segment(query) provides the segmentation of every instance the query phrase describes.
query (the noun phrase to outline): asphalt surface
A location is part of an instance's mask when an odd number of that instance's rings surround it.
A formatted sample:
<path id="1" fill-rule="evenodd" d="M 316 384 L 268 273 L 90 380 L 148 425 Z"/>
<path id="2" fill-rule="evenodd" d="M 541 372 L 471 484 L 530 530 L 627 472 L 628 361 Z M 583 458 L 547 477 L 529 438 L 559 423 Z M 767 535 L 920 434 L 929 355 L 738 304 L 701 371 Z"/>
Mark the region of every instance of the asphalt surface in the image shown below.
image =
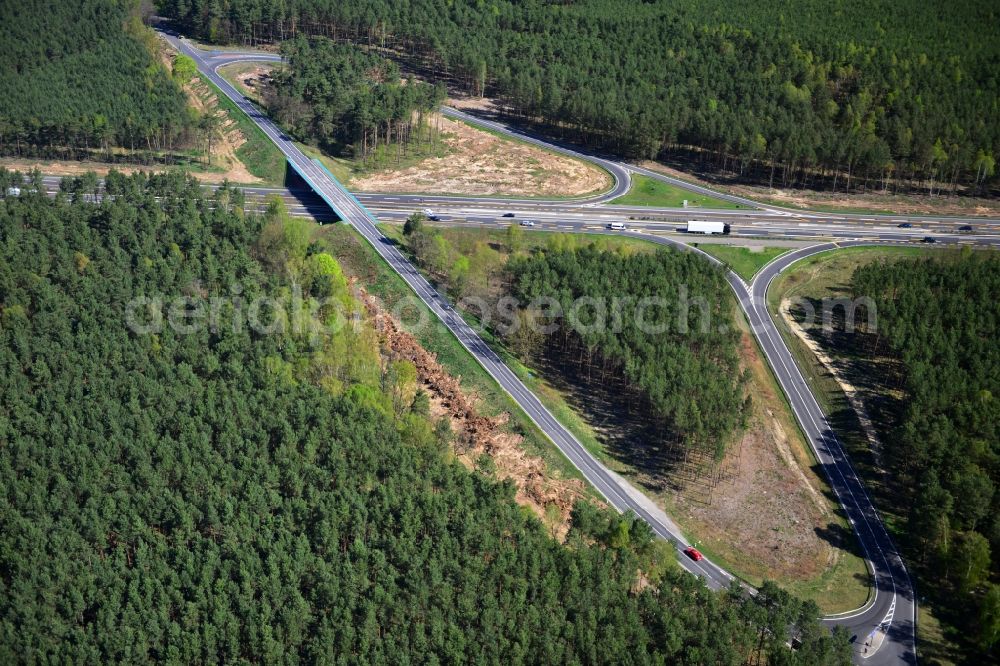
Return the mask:
<path id="1" fill-rule="evenodd" d="M 232 53 L 226 53 L 224 58 L 212 57 L 171 35 L 166 35 L 173 46 L 193 59 L 202 73 L 248 115 L 280 149 L 294 169 L 326 203 L 335 210 L 341 219 L 355 228 L 405 281 L 420 299 L 449 329 L 459 341 L 604 497 L 610 504 L 622 512 L 631 511 L 648 523 L 659 537 L 671 541 L 681 550 L 690 545 L 671 522 L 635 489 L 600 463 L 543 405 L 464 320 L 454 310 L 446 298 L 433 287 L 377 227 L 377 221 L 361 203 L 341 186 L 323 169 L 301 152 L 289 137 L 215 71 L 219 65 L 234 60 Z M 716 590 L 728 586 L 733 577 L 706 559 L 696 562 L 682 556 L 684 566 Z"/>
<path id="2" fill-rule="evenodd" d="M 688 545 L 672 522 L 630 485 L 596 460 L 555 418 L 379 230 L 372 209 L 387 219 L 401 219 L 420 208 L 432 208 L 445 224 L 498 225 L 512 222 L 504 213 L 514 213 L 513 220 L 538 219 L 535 229 L 603 233 L 607 222 L 628 220 L 630 234 L 693 252 L 675 233 L 689 219 L 725 220 L 733 225 L 733 236 L 794 240 L 833 239 L 784 254 L 764 268 L 749 285 L 731 272 L 727 277 L 754 332 L 857 536 L 873 576 L 873 592 L 863 608 L 823 619 L 826 623 L 844 626 L 856 636 L 856 662 L 873 664 L 916 663 L 915 602 L 913 583 L 882 521 L 766 309 L 765 293 L 775 277 L 797 260 L 837 247 L 882 243 L 907 243 L 931 236 L 941 244 L 1000 245 L 1000 221 L 977 218 L 804 212 L 779 208 L 723 194 L 632 165 L 583 154 L 567 146 L 558 146 L 491 119 L 477 118 L 447 107 L 443 113 L 537 145 L 598 164 L 615 177 L 613 190 L 596 197 L 557 202 L 528 199 L 495 199 L 422 195 L 352 195 L 300 151 L 286 135 L 217 73 L 218 66 L 242 60 L 280 60 L 270 55 L 200 51 L 171 35 L 165 36 L 174 46 L 194 59 L 201 71 L 263 129 L 319 198 L 362 235 L 582 473 L 617 510 L 635 512 L 660 536 L 682 549 Z M 687 210 L 642 208 L 603 205 L 627 191 L 632 171 L 699 193 L 748 207 L 744 210 Z M 264 188 L 244 188 L 252 196 L 276 192 L 288 198 L 293 214 L 329 216 L 311 193 Z M 706 559 L 696 563 L 682 556 L 681 563 L 715 589 L 728 586 L 733 577 Z M 972 224 L 973 232 L 958 232 L 959 225 Z M 873 640 L 867 654 L 862 650 L 867 639 Z"/>
<path id="3" fill-rule="evenodd" d="M 626 194 L 631 187 L 631 178 L 629 168 L 615 161 L 592 155 L 584 155 L 570 146 L 539 138 L 518 128 L 508 125 L 500 121 L 488 119 L 446 106 L 441 109 L 443 115 L 453 119 L 472 123 L 526 143 L 554 152 L 586 161 L 596 165 L 609 172 L 615 182 L 609 191 L 593 196 L 572 199 L 578 203 L 598 203 L 605 202 Z"/>
<path id="4" fill-rule="evenodd" d="M 860 638 L 856 644 L 859 649 L 870 638 L 884 639 L 874 656 L 863 660 L 875 663 L 916 663 L 916 601 L 913 583 L 895 545 L 864 486 L 857 476 L 842 446 L 775 325 L 766 307 L 767 290 L 777 276 L 795 262 L 812 255 L 839 247 L 871 244 L 864 241 L 848 241 L 835 244 L 822 244 L 786 253 L 764 267 L 749 286 L 733 285 L 752 328 L 836 496 L 857 536 L 873 578 L 873 591 L 870 606 L 860 611 L 826 619 L 827 623 L 843 625 Z"/>

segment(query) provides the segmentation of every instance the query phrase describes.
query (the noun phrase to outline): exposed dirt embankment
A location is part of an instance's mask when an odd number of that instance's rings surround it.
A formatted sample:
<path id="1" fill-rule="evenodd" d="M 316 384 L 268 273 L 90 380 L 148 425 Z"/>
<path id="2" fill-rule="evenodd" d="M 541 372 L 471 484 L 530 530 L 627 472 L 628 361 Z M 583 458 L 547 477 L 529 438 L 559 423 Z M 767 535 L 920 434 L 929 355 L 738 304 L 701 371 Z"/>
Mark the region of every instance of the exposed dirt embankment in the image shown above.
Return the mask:
<path id="1" fill-rule="evenodd" d="M 749 334 L 744 332 L 740 355 L 744 366 L 751 370 L 754 405 L 750 426 L 740 439 L 729 446 L 720 466 L 689 482 L 668 500 L 679 523 L 713 553 L 718 553 L 743 574 L 756 579 L 770 578 L 783 581 L 798 593 L 821 601 L 825 610 L 841 611 L 864 602 L 865 582 L 852 579 L 856 569 L 862 577 L 865 570 L 858 559 L 851 560 L 846 567 L 839 566 L 846 550 L 853 549 L 854 538 L 835 517 L 835 507 L 817 473 L 801 438 Z"/>
<path id="2" fill-rule="evenodd" d="M 220 180 L 220 176 L 234 183 L 259 183 L 260 179 L 252 175 L 236 154 L 236 150 L 245 143 L 246 139 L 236 124 L 227 113 L 218 107 L 219 101 L 215 91 L 199 78 L 195 78 L 182 86 L 188 97 L 191 106 L 201 114 L 213 116 L 216 126 L 211 144 L 211 157 L 212 165 L 224 170 L 224 174 L 212 173 L 212 180 Z"/>
<path id="3" fill-rule="evenodd" d="M 463 123 L 440 117 L 430 121 L 438 124 L 448 154 L 442 157 L 430 157 L 403 169 L 390 169 L 352 179 L 352 188 L 368 192 L 402 192 L 446 194 L 536 196 L 578 196 L 607 190 L 613 183 L 606 172 L 584 162 L 546 151 L 528 144 L 507 140 Z"/>
<path id="4" fill-rule="evenodd" d="M 482 454 L 488 455 L 495 465 L 497 479 L 511 479 L 517 488 L 516 501 L 536 513 L 558 538 L 562 538 L 569 526 L 569 515 L 575 500 L 586 497 L 581 481 L 574 479 L 553 479 L 547 475 L 544 460 L 527 455 L 521 447 L 521 437 L 507 432 L 504 427 L 509 417 L 505 414 L 495 417 L 484 416 L 477 410 L 476 399 L 463 391 L 459 379 L 448 374 L 433 354 L 424 349 L 415 337 L 402 329 L 377 298 L 361 290 L 361 298 L 372 317 L 380 337 L 383 353 L 393 360 L 409 360 L 416 368 L 419 382 L 431 398 L 432 412 L 435 416 L 447 415 L 456 435 L 454 450 L 459 460 L 472 470 Z"/>

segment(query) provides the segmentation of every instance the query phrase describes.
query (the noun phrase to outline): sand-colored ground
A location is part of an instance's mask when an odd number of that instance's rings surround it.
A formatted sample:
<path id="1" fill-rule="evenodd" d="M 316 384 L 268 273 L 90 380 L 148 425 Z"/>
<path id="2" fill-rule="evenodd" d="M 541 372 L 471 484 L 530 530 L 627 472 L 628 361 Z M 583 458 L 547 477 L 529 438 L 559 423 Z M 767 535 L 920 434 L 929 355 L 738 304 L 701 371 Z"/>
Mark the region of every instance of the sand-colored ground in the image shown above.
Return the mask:
<path id="1" fill-rule="evenodd" d="M 732 187 L 732 191 L 737 194 L 794 208 L 842 209 L 846 212 L 859 209 L 892 212 L 907 215 L 956 215 L 995 216 L 1000 214 L 1000 201 L 962 197 L 915 195 L 899 195 L 876 193 L 846 195 L 817 192 L 746 187 Z"/>
<path id="2" fill-rule="evenodd" d="M 237 63 L 221 68 L 220 72 L 245 94 L 259 103 L 263 101 L 265 94 L 273 84 L 272 79 L 272 73 L 278 65 L 266 63 L 245 62 L 247 63 Z"/>
<path id="3" fill-rule="evenodd" d="M 486 455 L 493 461 L 496 479 L 510 479 L 517 489 L 515 500 L 533 511 L 557 539 L 564 537 L 569 527 L 571 509 L 576 500 L 586 496 L 582 482 L 576 479 L 556 479 L 547 474 L 546 464 L 541 458 L 524 453 L 521 436 L 509 433 L 504 426 L 509 418 L 507 414 L 491 417 L 482 415 L 477 406 L 478 400 L 464 391 L 458 379 L 450 375 L 434 356 L 423 348 L 414 336 L 404 330 L 378 300 L 355 284 L 368 312 L 373 317 L 383 353 L 389 360 L 407 360 L 414 364 L 419 382 L 430 398 L 432 415 L 436 417 L 447 416 L 455 436 L 453 452 L 460 461 L 470 469 L 476 469 L 481 456 Z"/>
<path id="4" fill-rule="evenodd" d="M 430 157 L 404 169 L 392 169 L 351 179 L 352 188 L 368 192 L 400 192 L 479 195 L 542 196 L 578 196 L 602 191 L 611 187 L 611 179 L 606 172 L 583 162 L 549 152 L 523 143 L 505 140 L 461 122 L 441 118 L 431 122 L 439 122 L 448 151 L 445 157 Z"/>
<path id="5" fill-rule="evenodd" d="M 79 176 L 91 171 L 101 177 L 106 176 L 109 171 L 113 169 L 121 173 L 128 174 L 137 172 L 158 173 L 165 171 L 168 167 L 161 165 L 152 165 L 148 166 L 125 164 L 111 164 L 103 162 L 37 160 L 10 158 L 0 158 L 0 166 L 9 170 L 16 170 L 27 173 L 37 167 L 44 175 L 57 176 Z M 216 172 L 189 172 L 189 175 L 204 183 L 220 183 L 227 175 Z M 248 184 L 260 182 L 248 174 L 248 179 L 238 180 L 237 176 L 243 172 L 237 168 L 229 178 L 230 182 Z"/>
<path id="6" fill-rule="evenodd" d="M 648 161 L 640 163 L 646 168 L 693 183 L 713 188 L 732 194 L 785 207 L 850 212 L 889 212 L 906 215 L 1000 216 L 1000 200 L 940 195 L 932 196 L 916 194 L 895 194 L 872 191 L 862 194 L 850 194 L 794 189 L 785 189 L 743 185 L 720 186 L 656 162 Z"/>

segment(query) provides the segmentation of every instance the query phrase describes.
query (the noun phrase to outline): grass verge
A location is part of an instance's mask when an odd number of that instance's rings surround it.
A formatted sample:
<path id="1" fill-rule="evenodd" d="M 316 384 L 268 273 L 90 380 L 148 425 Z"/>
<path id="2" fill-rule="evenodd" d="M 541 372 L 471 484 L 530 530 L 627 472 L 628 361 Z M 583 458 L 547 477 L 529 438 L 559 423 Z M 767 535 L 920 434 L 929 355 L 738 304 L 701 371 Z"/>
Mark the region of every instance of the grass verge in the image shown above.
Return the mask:
<path id="1" fill-rule="evenodd" d="M 931 252 L 940 251 L 917 247 L 861 247 L 839 249 L 815 255 L 794 264 L 775 280 L 767 296 L 768 311 L 776 316 L 776 324 L 797 365 L 850 457 L 853 465 L 877 498 L 885 499 L 886 488 L 858 418 L 839 383 L 803 341 L 790 330 L 779 313 L 780 303 L 786 299 L 802 298 L 815 299 L 849 297 L 850 280 L 855 269 L 868 263 L 885 259 L 925 256 Z M 881 500 L 879 508 L 890 531 L 900 518 L 892 509 L 892 504 Z"/>
<path id="2" fill-rule="evenodd" d="M 800 210 L 804 212 L 820 212 L 850 214 L 893 215 L 911 215 L 906 213 L 902 213 L 884 208 L 859 206 L 841 206 L 818 204 L 813 204 L 805 205 L 773 198 L 760 198 L 761 203 L 767 204 L 791 210 Z"/>
<path id="3" fill-rule="evenodd" d="M 572 398 L 563 387 L 549 380 L 538 370 L 525 364 L 506 347 L 503 341 L 482 328 L 474 317 L 463 311 L 463 316 L 555 417 L 596 457 L 611 469 L 636 483 L 636 470 L 607 451 L 594 429 L 572 404 Z M 824 569 L 819 576 L 797 580 L 780 580 L 781 585 L 799 597 L 816 601 L 824 612 L 840 612 L 864 605 L 869 593 L 869 575 L 863 559 L 849 550 L 839 550 L 835 564 Z M 739 544 L 708 526 L 681 521 L 681 526 L 689 540 L 702 544 L 707 555 L 722 566 L 754 585 L 759 585 L 769 572 L 742 554 Z M 799 433 L 798 426 L 777 383 L 758 350 L 758 362 L 752 367 L 754 387 L 767 386 L 772 397 L 764 407 L 773 413 L 788 434 L 789 446 L 796 464 L 807 473 L 817 462 Z M 653 252 L 664 247 L 644 239 L 631 237 L 559 233 L 564 242 L 607 244 L 607 249 L 628 247 L 631 251 Z M 501 245 L 505 242 L 503 229 L 464 229 L 448 228 L 443 233 L 459 252 L 480 240 Z M 828 508 L 827 519 L 849 532 L 846 520 L 841 516 L 825 478 L 817 474 L 812 476 Z M 669 493 L 655 493 L 645 490 L 647 494 L 664 508 L 676 520 L 683 515 Z M 524 234 L 523 249 L 545 246 L 554 232 L 534 231 Z M 402 241 L 401 227 L 385 223 L 383 233 L 398 242 Z M 748 336 L 749 330 L 734 301 L 733 317 Z"/>
<path id="4" fill-rule="evenodd" d="M 738 209 L 743 207 L 730 202 L 712 197 L 701 195 L 647 176 L 633 173 L 631 187 L 628 193 L 612 201 L 612 204 L 639 206 L 671 208 L 681 208 L 687 200 L 687 207 L 702 208 Z"/>
<path id="5" fill-rule="evenodd" d="M 322 227 L 315 234 L 341 262 L 346 273 L 359 279 L 368 291 L 382 300 L 388 310 L 395 314 L 405 329 L 417 337 L 423 347 L 436 355 L 439 362 L 454 376 L 460 379 L 463 388 L 478 399 L 481 412 L 487 415 L 510 414 L 509 430 L 522 436 L 525 452 L 544 459 L 549 474 L 556 478 L 574 478 L 583 480 L 582 475 L 468 352 L 451 333 L 412 292 L 403 280 L 366 243 L 345 225 L 335 224 Z M 600 497 L 589 484 L 583 483 L 594 497 Z"/>
<path id="6" fill-rule="evenodd" d="M 789 248 L 773 247 L 757 247 L 753 249 L 746 247 L 706 243 L 695 243 L 696 247 L 725 263 L 728 267 L 739 275 L 744 281 L 750 282 L 755 274 L 764 266 L 777 257 L 787 252 Z"/>
<path id="7" fill-rule="evenodd" d="M 789 329 L 779 313 L 775 322 L 795 361 L 845 449 L 855 470 L 869 489 L 889 531 L 899 540 L 901 522 L 904 518 L 894 505 L 891 480 L 881 473 L 858 418 L 839 383 L 803 341 Z M 794 264 L 776 279 L 768 293 L 768 311 L 776 315 L 783 300 L 795 298 L 821 299 L 851 296 L 849 286 L 854 270 L 863 265 L 876 261 L 925 256 L 934 251 L 939 256 L 950 251 L 916 247 L 851 247 L 814 255 Z M 945 651 L 943 638 L 939 643 L 939 650 Z"/>
<path id="8" fill-rule="evenodd" d="M 918 652 L 920 661 L 938 666 L 952 666 L 963 662 L 963 655 L 955 647 L 954 642 L 949 640 L 945 634 L 945 629 L 941 622 L 926 604 L 918 604 L 917 635 Z"/>
<path id="9" fill-rule="evenodd" d="M 211 81 L 199 73 L 200 79 L 216 93 L 219 106 L 238 127 L 246 141 L 234 152 L 252 175 L 263 180 L 265 184 L 280 186 L 284 184 L 286 169 L 286 159 L 277 147 L 246 114 L 241 111 L 231 100 L 214 86 Z"/>

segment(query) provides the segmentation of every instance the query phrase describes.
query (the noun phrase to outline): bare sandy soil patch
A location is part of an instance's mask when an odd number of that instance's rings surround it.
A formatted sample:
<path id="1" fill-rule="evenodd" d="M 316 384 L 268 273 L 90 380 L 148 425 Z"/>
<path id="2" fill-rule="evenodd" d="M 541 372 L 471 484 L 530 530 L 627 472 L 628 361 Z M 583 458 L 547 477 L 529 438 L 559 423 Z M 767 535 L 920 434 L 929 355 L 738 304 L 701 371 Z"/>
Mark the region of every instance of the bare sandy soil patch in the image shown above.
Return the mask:
<path id="1" fill-rule="evenodd" d="M 265 93 L 273 86 L 272 73 L 278 65 L 271 63 L 244 62 L 246 63 L 236 63 L 222 67 L 219 71 L 226 78 L 235 84 L 239 90 L 259 103 L 264 99 Z"/>
<path id="2" fill-rule="evenodd" d="M 449 98 L 446 103 L 451 107 L 465 111 L 482 111 L 490 113 L 494 113 L 496 109 L 492 99 L 483 97 L 461 96 L 462 97 Z"/>
<path id="3" fill-rule="evenodd" d="M 582 482 L 576 479 L 556 479 L 548 474 L 545 462 L 539 457 L 528 455 L 521 446 L 522 438 L 505 430 L 509 415 L 504 413 L 493 417 L 482 415 L 477 405 L 478 400 L 462 390 L 459 379 L 449 375 L 433 354 L 424 349 L 413 335 L 401 329 L 398 323 L 386 310 L 377 298 L 361 290 L 362 300 L 375 321 L 383 352 L 391 361 L 403 359 L 414 363 L 421 386 L 430 395 L 432 416 L 447 416 L 455 435 L 454 454 L 467 468 L 476 470 L 481 456 L 487 455 L 495 466 L 495 476 L 499 479 L 510 479 L 517 489 L 515 500 L 533 511 L 548 527 L 555 538 L 563 539 L 569 527 L 571 509 L 576 500 L 587 496 Z"/>
<path id="4" fill-rule="evenodd" d="M 81 161 L 32 160 L 9 158 L 0 158 L 0 166 L 12 170 L 17 170 L 27 174 L 35 168 L 39 169 L 43 174 L 53 176 L 79 176 L 91 171 L 102 178 L 113 169 L 121 173 L 130 174 L 137 172 L 160 173 L 175 168 L 162 165 L 151 165 L 111 164 L 103 162 Z M 187 172 L 202 183 L 220 183 L 226 175 L 214 172 Z M 230 182 L 248 182 L 238 181 L 230 176 Z"/>
<path id="5" fill-rule="evenodd" d="M 989 199 L 943 196 L 900 195 L 875 193 L 847 195 L 819 192 L 774 189 L 741 186 L 729 188 L 733 193 L 757 199 L 765 199 L 780 205 L 795 208 L 818 208 L 841 209 L 847 212 L 861 208 L 911 215 L 956 215 L 997 216 L 1000 212 L 1000 202 Z"/>
<path id="6" fill-rule="evenodd" d="M 129 174 L 144 169 L 131 165 L 112 165 L 100 162 L 84 161 L 69 161 L 35 160 L 11 158 L 0 158 L 0 166 L 10 170 L 16 170 L 26 174 L 36 168 L 45 175 L 62 176 L 75 176 L 82 175 L 88 172 L 93 172 L 100 176 L 104 176 L 113 168 L 122 173 Z"/>
<path id="7" fill-rule="evenodd" d="M 837 562 L 842 552 L 823 536 L 835 518 L 828 500 L 823 496 L 820 484 L 811 470 L 799 434 L 778 416 L 780 398 L 767 381 L 754 381 L 754 409 L 750 427 L 739 441 L 730 446 L 718 469 L 717 484 L 711 489 L 706 480 L 684 483 L 680 491 L 669 498 L 679 523 L 700 539 L 707 549 L 738 565 L 742 574 L 759 579 L 802 580 L 816 578 Z M 748 334 L 744 333 L 742 356 L 757 378 L 767 372 Z"/>
<path id="8" fill-rule="evenodd" d="M 365 192 L 401 192 L 482 195 L 540 196 L 579 196 L 603 191 L 611 187 L 611 179 L 604 171 L 583 162 L 518 142 L 505 140 L 461 122 L 440 118 L 431 122 L 439 122 L 449 154 L 443 157 L 431 157 L 405 169 L 390 170 L 354 178 L 351 186 Z"/>

